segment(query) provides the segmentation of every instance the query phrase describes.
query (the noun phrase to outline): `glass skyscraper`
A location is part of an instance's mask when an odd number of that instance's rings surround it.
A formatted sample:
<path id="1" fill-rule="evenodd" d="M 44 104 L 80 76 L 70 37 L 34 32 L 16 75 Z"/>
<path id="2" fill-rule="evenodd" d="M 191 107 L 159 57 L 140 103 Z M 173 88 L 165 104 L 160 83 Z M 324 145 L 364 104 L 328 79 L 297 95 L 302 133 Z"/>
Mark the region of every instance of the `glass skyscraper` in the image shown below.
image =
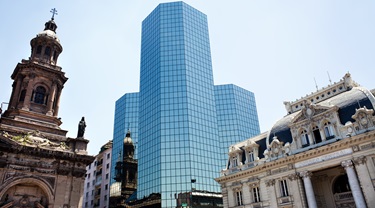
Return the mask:
<path id="1" fill-rule="evenodd" d="M 196 180 L 195 189 L 219 192 L 219 187 L 213 179 L 219 175 L 217 171 L 221 169 L 218 150 L 219 148 L 213 80 L 208 31 L 206 15 L 182 2 L 161 4 L 142 22 L 141 62 L 139 106 L 139 151 L 138 188 L 137 193 L 138 199 L 153 193 L 161 193 L 162 207 L 175 207 L 175 195 L 192 190 L 191 180 Z"/>
<path id="2" fill-rule="evenodd" d="M 138 114 L 139 110 L 138 111 L 139 98 L 138 93 L 127 93 L 117 100 L 115 105 L 114 126 L 113 139 L 111 167 L 111 185 L 115 182 L 114 178 L 115 174 L 115 169 L 116 163 L 121 157 L 123 153 L 123 144 L 125 136 L 128 130 L 132 131 L 131 132 L 131 137 L 135 147 L 137 147 L 138 135 L 138 118 L 139 118 Z M 135 158 L 137 154 L 137 148 L 135 148 Z"/>
<path id="3" fill-rule="evenodd" d="M 215 96 L 216 108 L 218 124 L 218 128 L 221 153 L 221 159 L 225 161 L 228 157 L 227 155 L 229 146 L 233 144 L 244 140 L 245 139 L 255 135 L 255 133 L 260 131 L 256 107 L 254 93 L 244 89 L 232 84 L 225 85 L 216 85 L 214 89 L 215 89 Z"/>
<path id="4" fill-rule="evenodd" d="M 176 207 L 176 198 L 181 194 L 193 191 L 220 192 L 220 188 L 214 179 L 225 166 L 227 159 L 226 155 L 229 145 L 260 134 L 254 94 L 234 85 L 214 85 L 210 49 L 207 19 L 205 14 L 182 2 L 162 3 L 142 22 L 140 89 L 139 93 L 132 93 L 132 98 L 124 96 L 116 102 L 115 120 L 113 148 L 113 156 L 120 151 L 121 142 L 124 137 L 129 124 L 133 140 L 137 141 L 138 177 L 137 198 L 141 199 L 152 194 L 161 194 L 161 201 L 162 207 Z M 139 123 L 133 124 L 130 120 Z M 134 106 L 127 110 L 128 106 Z"/>

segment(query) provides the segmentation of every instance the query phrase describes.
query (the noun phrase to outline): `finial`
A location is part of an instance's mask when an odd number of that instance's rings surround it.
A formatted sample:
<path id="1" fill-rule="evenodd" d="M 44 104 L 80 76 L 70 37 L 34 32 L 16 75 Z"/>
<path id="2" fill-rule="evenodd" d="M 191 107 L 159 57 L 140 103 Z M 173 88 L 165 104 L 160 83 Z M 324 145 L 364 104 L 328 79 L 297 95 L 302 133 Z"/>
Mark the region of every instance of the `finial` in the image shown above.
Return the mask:
<path id="1" fill-rule="evenodd" d="M 50 12 L 53 14 L 51 20 L 54 20 L 54 15 L 58 15 L 57 11 L 54 7 L 53 10 L 52 8 Z"/>
<path id="2" fill-rule="evenodd" d="M 332 83 L 328 70 L 327 72 L 330 84 L 332 85 Z"/>
<path id="3" fill-rule="evenodd" d="M 316 85 L 316 89 L 318 92 L 318 86 L 315 78 L 314 76 L 315 87 Z"/>

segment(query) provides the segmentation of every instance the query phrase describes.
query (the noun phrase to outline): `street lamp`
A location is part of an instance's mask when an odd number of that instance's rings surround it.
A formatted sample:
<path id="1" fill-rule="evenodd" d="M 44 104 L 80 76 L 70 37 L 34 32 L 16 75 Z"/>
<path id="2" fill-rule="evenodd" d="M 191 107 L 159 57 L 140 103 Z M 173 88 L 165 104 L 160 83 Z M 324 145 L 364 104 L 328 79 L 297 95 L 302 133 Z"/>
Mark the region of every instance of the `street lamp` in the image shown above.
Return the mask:
<path id="1" fill-rule="evenodd" d="M 195 188 L 193 188 L 193 185 L 196 181 L 196 179 L 191 179 L 192 186 L 191 187 L 190 203 L 191 206 L 189 207 L 193 208 L 193 191 L 195 191 Z"/>

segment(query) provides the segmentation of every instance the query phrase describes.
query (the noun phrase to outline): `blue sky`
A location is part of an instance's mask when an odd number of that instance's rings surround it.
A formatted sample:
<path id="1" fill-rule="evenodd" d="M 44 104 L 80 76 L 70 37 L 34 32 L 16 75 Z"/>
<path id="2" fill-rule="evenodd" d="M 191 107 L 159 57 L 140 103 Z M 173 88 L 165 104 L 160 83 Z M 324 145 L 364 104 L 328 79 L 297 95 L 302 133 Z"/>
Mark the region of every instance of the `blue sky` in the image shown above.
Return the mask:
<path id="1" fill-rule="evenodd" d="M 274 0 L 235 0 L 231 1 L 217 0 L 189 0 L 184 1 L 208 16 L 215 85 L 233 83 L 255 93 L 261 130 L 266 131 L 280 118 L 286 114 L 283 101 L 293 101 L 316 90 L 314 77 L 319 88 L 329 85 L 328 72 L 333 82 L 341 79 L 346 72 L 350 72 L 354 80 L 363 86 L 371 89 L 375 88 L 373 80 L 375 76 L 375 1 L 370 0 L 356 1 L 342 0 L 286 1 Z M 57 34 L 64 49 L 58 61 L 69 79 L 65 85 L 61 99 L 59 115 L 63 120 L 62 128 L 69 131 L 68 136 L 75 137 L 77 133 L 78 121 L 85 115 L 87 125 L 85 137 L 90 140 L 88 151 L 93 155 L 98 153 L 100 146 L 113 137 L 114 104 L 117 99 L 127 92 L 137 92 L 139 88 L 141 22 L 158 4 L 166 1 L 149 0 L 75 1 L 15 1 L 5 0 L 0 2 L 0 21 L 1 25 L 0 42 L 0 102 L 9 102 L 12 81 L 10 77 L 17 63 L 30 56 L 30 41 L 36 34 L 44 29 L 44 23 L 51 18 L 50 8 L 55 8 L 59 11 L 54 21 L 58 24 Z"/>

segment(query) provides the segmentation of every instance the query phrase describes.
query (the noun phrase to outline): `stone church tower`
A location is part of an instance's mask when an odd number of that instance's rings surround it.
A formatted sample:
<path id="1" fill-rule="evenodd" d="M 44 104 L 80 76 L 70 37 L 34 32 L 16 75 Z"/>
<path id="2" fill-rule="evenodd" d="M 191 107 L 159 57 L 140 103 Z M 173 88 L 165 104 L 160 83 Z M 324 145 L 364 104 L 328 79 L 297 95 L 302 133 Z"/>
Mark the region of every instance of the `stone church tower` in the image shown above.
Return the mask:
<path id="1" fill-rule="evenodd" d="M 85 167 L 93 161 L 94 157 L 87 155 L 86 148 L 89 141 L 83 138 L 83 134 L 85 126 L 84 118 L 80 121 L 78 138 L 66 138 L 67 131 L 60 128 L 61 120 L 58 116 L 60 97 L 65 83 L 68 79 L 60 66 L 57 65 L 57 60 L 63 49 L 56 34 L 57 27 L 52 16 L 51 21 L 45 22 L 45 29 L 31 40 L 31 55 L 29 59 L 17 64 L 11 77 L 14 81 L 8 108 L 1 116 L 0 121 L 0 208 L 15 207 L 29 207 L 68 208 L 81 207 L 84 181 L 86 171 Z"/>
<path id="2" fill-rule="evenodd" d="M 132 140 L 130 131 L 128 131 L 124 139 L 123 144 L 123 151 L 122 162 L 120 157 L 116 164 L 115 168 L 116 172 L 114 177 L 115 181 L 119 184 L 119 189 L 120 193 L 116 194 L 115 193 L 116 197 L 111 195 L 110 200 L 110 207 L 129 207 L 125 201 L 131 200 L 130 198 L 134 193 L 137 189 L 137 164 L 138 164 L 136 159 L 134 159 L 134 154 L 135 148 Z"/>

